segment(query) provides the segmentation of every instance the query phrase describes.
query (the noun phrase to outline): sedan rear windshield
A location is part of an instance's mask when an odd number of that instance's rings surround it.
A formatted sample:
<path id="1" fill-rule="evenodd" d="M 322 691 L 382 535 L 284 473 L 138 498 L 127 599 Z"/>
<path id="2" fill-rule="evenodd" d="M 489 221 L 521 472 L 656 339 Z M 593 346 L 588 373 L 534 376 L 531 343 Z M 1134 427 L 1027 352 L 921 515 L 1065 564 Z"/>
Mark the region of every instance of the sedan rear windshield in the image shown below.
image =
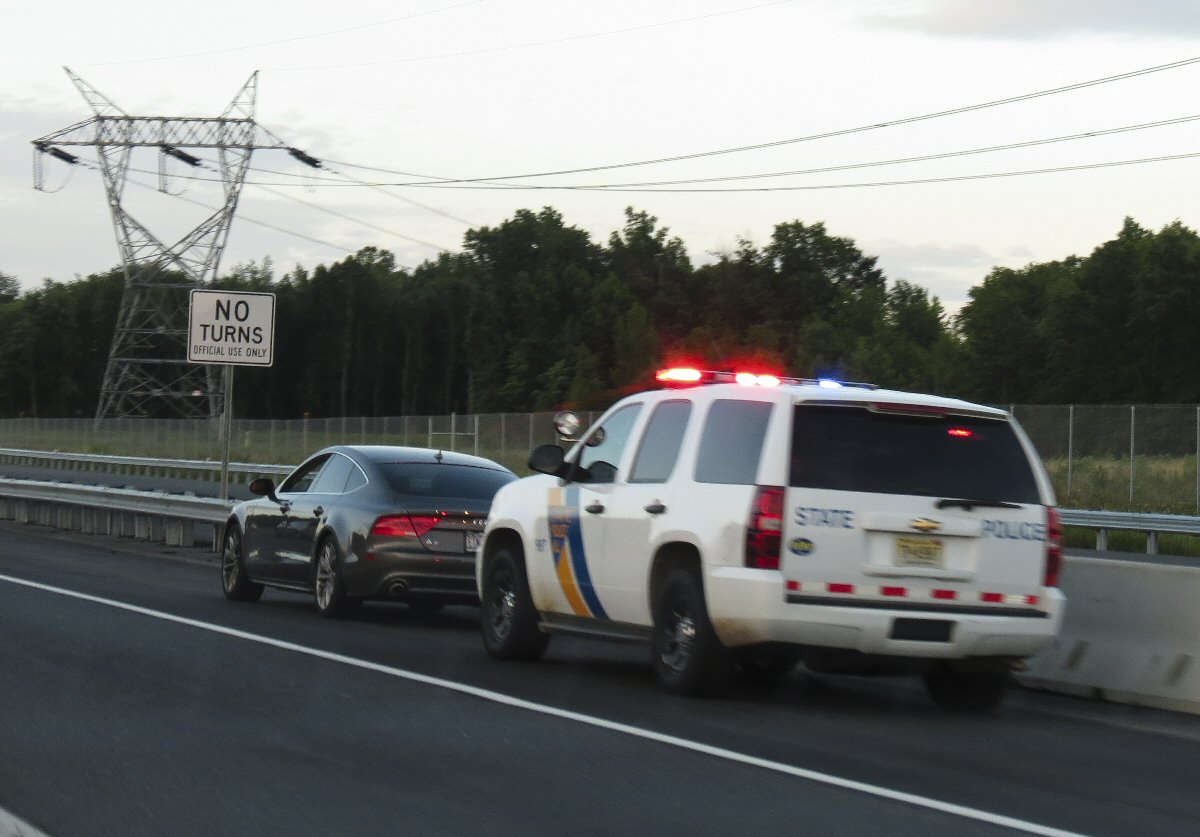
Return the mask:
<path id="1" fill-rule="evenodd" d="M 389 486 L 401 495 L 446 498 L 459 498 L 490 501 L 500 487 L 517 478 L 512 472 L 473 466 L 425 463 L 381 463 L 379 467 Z"/>
<path id="2" fill-rule="evenodd" d="M 949 414 L 913 416 L 891 412 L 875 412 L 862 407 L 799 405 L 795 406 L 790 474 L 790 486 L 877 493 L 992 500 L 1036 504 L 1040 499 L 1035 475 L 1015 431 L 1007 420 Z"/>

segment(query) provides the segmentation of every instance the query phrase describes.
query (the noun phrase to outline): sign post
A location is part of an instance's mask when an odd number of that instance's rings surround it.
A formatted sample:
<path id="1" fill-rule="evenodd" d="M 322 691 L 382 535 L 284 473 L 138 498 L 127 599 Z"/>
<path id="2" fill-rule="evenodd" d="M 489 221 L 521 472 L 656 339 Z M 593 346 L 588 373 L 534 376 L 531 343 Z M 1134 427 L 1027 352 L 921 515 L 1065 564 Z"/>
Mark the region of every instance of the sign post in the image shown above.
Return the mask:
<path id="1" fill-rule="evenodd" d="M 220 498 L 225 501 L 229 495 L 229 463 L 232 428 L 233 402 L 233 372 L 235 366 L 272 366 L 273 362 L 275 295 L 271 293 L 219 291 L 192 289 L 190 293 L 188 338 L 188 362 L 223 365 L 222 453 Z"/>

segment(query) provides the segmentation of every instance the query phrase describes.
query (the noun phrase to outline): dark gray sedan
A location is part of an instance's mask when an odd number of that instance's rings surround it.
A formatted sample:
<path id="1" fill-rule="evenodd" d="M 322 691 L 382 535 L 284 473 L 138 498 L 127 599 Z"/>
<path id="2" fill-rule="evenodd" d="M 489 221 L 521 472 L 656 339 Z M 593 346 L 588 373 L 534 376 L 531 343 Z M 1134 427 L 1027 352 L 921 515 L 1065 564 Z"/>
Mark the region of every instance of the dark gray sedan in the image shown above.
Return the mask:
<path id="1" fill-rule="evenodd" d="M 324 448 L 302 464 L 277 487 L 270 478 L 255 479 L 249 489 L 260 498 L 237 504 L 224 527 L 221 568 L 223 592 L 229 600 L 257 601 L 265 586 L 313 593 L 321 615 L 341 616 L 366 599 L 402 600 L 415 609 L 436 609 L 447 603 L 477 603 L 474 574 L 475 556 L 492 499 L 499 487 L 517 478 L 512 472 L 491 460 L 463 454 L 421 448 L 347 445 Z"/>

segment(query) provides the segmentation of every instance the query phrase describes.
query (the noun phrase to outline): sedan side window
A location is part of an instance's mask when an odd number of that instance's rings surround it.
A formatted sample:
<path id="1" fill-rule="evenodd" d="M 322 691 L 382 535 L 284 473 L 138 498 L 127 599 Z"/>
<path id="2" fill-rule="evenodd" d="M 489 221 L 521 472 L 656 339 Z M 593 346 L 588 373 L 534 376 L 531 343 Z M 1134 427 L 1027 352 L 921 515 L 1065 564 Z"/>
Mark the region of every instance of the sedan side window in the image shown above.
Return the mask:
<path id="1" fill-rule="evenodd" d="M 280 492 L 299 493 L 309 491 L 320 470 L 331 454 L 325 454 L 313 458 L 299 467 L 281 486 Z"/>
<path id="2" fill-rule="evenodd" d="M 309 493 L 336 494 L 343 493 L 349 475 L 355 468 L 354 462 L 347 457 L 339 454 L 333 454 L 328 460 L 309 489 Z"/>
<path id="3" fill-rule="evenodd" d="M 367 478 L 361 469 L 356 464 L 352 469 L 347 479 L 344 489 L 344 493 L 349 493 L 367 484 Z"/>

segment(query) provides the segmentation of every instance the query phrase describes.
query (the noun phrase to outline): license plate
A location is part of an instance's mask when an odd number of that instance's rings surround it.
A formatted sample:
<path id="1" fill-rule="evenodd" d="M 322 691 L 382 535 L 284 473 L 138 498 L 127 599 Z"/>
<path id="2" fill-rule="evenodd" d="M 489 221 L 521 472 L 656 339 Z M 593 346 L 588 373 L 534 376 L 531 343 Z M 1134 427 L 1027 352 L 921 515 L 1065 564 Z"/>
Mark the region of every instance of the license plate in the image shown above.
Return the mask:
<path id="1" fill-rule="evenodd" d="M 896 539 L 895 562 L 896 566 L 907 566 L 940 568 L 944 567 L 944 545 L 941 539 L 900 537 Z"/>
<path id="2" fill-rule="evenodd" d="M 474 532 L 467 532 L 465 535 L 465 551 L 470 552 L 476 552 L 482 544 L 483 534 Z"/>

